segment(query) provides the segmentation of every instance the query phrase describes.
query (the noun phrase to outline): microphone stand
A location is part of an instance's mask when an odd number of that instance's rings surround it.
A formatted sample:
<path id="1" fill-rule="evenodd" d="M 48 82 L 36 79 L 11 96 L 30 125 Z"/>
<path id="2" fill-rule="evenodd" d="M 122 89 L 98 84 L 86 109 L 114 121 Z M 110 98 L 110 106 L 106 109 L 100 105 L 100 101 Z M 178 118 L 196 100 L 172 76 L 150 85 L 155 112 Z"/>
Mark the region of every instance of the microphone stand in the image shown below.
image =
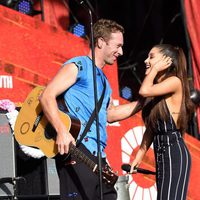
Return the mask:
<path id="1" fill-rule="evenodd" d="M 0 178 L 0 186 L 3 185 L 7 188 L 7 187 L 3 184 L 8 183 L 13 185 L 13 193 L 12 200 L 16 200 L 18 199 L 17 194 L 17 185 L 18 181 L 23 180 L 25 183 L 26 181 L 27 180 L 23 177 L 19 177 L 21 176 L 17 177 L 8 177 Z"/>
<path id="2" fill-rule="evenodd" d="M 88 2 L 87 0 L 86 1 L 86 3 L 82 0 L 78 2 L 82 5 L 87 11 L 88 9 L 90 20 L 90 37 L 91 49 L 92 57 L 93 75 L 94 93 L 95 110 L 96 126 L 97 141 L 98 157 L 98 162 L 99 180 L 99 184 L 100 200 L 103 200 L 103 190 L 102 183 L 103 185 L 102 178 L 102 163 L 101 158 L 102 158 L 101 154 L 100 145 L 100 141 L 99 124 L 99 118 L 97 106 L 98 103 L 97 98 L 97 91 L 96 74 L 95 56 L 94 47 L 94 41 L 93 24 L 92 11 L 91 6 Z M 85 5 L 87 4 L 89 5 Z"/>

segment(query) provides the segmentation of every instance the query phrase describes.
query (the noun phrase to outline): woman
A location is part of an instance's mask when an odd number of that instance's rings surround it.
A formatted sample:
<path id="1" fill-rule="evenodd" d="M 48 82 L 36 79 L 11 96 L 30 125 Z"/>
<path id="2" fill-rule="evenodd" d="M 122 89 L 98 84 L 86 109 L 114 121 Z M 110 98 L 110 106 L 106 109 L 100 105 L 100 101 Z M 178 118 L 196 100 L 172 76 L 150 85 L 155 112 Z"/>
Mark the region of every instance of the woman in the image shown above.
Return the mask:
<path id="1" fill-rule="evenodd" d="M 151 144 L 153 141 L 155 154 L 156 168 L 156 180 L 158 193 L 156 198 L 159 200 L 172 200 L 186 199 L 186 195 L 188 186 L 191 163 L 191 157 L 182 137 L 187 128 L 188 119 L 193 107 L 190 99 L 186 68 L 186 60 L 182 48 L 172 46 L 167 44 L 160 44 L 153 47 L 149 53 L 148 57 L 145 61 L 146 67 L 146 75 L 139 91 L 139 94 L 146 99 L 142 112 L 143 119 L 145 123 L 146 128 L 141 145 L 131 166 L 131 173 L 135 173 L 134 168 L 138 167 Z"/>

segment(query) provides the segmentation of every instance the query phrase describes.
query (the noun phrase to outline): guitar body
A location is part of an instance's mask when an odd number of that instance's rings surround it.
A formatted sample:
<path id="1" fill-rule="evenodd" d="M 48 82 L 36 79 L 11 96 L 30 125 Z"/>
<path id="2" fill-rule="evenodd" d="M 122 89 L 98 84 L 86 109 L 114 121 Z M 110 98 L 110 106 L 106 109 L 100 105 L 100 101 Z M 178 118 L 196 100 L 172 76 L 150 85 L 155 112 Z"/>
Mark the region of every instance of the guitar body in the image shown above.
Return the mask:
<path id="1" fill-rule="evenodd" d="M 43 112 L 40 103 L 38 99 L 44 88 L 39 86 L 31 91 L 24 102 L 21 108 L 17 117 L 14 129 L 14 134 L 16 139 L 18 143 L 24 145 L 38 148 L 49 158 L 55 157 L 58 153 L 58 149 L 56 143 L 56 132 L 55 130 L 48 121 Z M 74 138 L 77 139 L 80 129 L 81 124 L 79 119 L 75 118 L 69 113 L 67 108 L 64 102 L 62 97 L 58 97 L 57 100 L 58 108 L 59 106 L 60 117 L 62 121 L 66 126 L 67 130 L 71 133 Z M 99 175 L 99 171 L 96 164 L 80 151 L 76 146 L 71 143 L 69 147 L 69 153 L 74 155 L 81 161 L 87 165 L 95 174 Z M 118 178 L 117 174 L 112 171 L 112 169 L 107 166 L 102 171 L 103 181 L 106 185 L 110 186 L 114 186 Z"/>
<path id="2" fill-rule="evenodd" d="M 56 132 L 55 130 L 48 121 L 42 111 L 42 108 L 40 104 L 38 99 L 44 88 L 39 86 L 34 88 L 31 92 L 27 97 L 20 110 L 16 121 L 14 129 L 15 137 L 18 143 L 29 146 L 38 148 L 43 151 L 44 154 L 49 158 L 54 157 L 58 152 L 56 141 Z M 61 119 L 66 126 L 67 130 L 70 131 L 75 139 L 77 139 L 80 128 L 80 122 L 78 118 L 72 117 L 65 109 L 66 113 L 60 110 L 60 115 Z M 63 108 L 66 105 L 62 105 Z"/>

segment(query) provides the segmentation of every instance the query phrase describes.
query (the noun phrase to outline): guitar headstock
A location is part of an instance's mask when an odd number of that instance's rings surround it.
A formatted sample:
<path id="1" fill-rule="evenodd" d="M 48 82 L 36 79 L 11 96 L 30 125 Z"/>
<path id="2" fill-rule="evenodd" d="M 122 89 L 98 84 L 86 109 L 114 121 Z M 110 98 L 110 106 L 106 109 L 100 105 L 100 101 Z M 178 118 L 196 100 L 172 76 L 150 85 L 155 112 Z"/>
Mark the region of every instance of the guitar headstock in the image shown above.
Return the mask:
<path id="1" fill-rule="evenodd" d="M 102 173 L 102 178 L 104 183 L 109 186 L 114 186 L 118 179 L 118 176 L 116 172 L 112 172 L 114 171 L 107 165 L 103 168 Z"/>

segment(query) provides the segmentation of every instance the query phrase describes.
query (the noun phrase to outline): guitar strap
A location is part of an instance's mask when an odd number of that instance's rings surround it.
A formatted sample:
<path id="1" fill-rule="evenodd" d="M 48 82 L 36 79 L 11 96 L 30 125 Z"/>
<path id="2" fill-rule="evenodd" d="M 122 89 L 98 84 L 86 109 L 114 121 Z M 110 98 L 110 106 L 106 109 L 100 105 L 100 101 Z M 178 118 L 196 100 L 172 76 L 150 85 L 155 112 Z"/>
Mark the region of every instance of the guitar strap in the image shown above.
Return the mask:
<path id="1" fill-rule="evenodd" d="M 78 147 L 83 139 L 87 133 L 90 127 L 94 120 L 95 116 L 95 109 L 94 109 L 91 115 L 89 120 L 88 121 L 86 126 L 82 134 L 81 135 L 81 136 L 77 142 L 76 141 L 76 146 Z M 97 104 L 97 105 L 98 113 L 100 109 L 102 104 L 106 88 L 106 81 L 104 80 L 103 86 L 104 86 L 101 97 L 100 98 Z"/>

